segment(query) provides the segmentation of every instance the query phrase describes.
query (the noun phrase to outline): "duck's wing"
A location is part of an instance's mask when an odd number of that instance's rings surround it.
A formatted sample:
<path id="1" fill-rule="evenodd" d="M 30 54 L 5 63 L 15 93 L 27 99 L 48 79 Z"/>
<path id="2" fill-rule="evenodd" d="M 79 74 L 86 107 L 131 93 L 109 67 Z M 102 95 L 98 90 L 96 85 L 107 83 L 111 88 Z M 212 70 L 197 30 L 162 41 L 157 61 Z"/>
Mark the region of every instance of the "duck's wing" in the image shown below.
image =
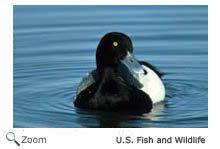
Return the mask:
<path id="1" fill-rule="evenodd" d="M 147 62 L 143 61 L 139 61 L 140 64 L 143 65 L 147 66 L 148 67 L 154 71 L 160 78 L 165 74 L 157 69 L 159 68 L 157 68 L 151 64 Z"/>
<path id="2" fill-rule="evenodd" d="M 83 77 L 78 86 L 76 92 L 76 96 L 81 92 L 87 88 L 94 83 L 97 82 L 98 77 L 97 73 L 98 74 L 96 69 L 94 69 L 94 70 L 86 74 L 87 75 Z"/>
<path id="3" fill-rule="evenodd" d="M 76 94 L 76 99 L 74 101 L 74 105 L 79 108 L 89 108 L 92 106 L 88 104 L 90 103 L 89 102 L 97 91 L 99 84 L 96 82 L 93 83 L 89 86 L 83 90 L 77 95 Z"/>

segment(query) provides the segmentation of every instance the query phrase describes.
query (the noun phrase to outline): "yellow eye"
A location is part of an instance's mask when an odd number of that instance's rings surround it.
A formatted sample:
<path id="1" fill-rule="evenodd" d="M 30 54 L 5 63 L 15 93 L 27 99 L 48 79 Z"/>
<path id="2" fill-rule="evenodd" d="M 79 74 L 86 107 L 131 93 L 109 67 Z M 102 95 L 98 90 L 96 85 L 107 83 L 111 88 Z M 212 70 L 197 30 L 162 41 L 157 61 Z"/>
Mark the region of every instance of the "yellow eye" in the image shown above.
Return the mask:
<path id="1" fill-rule="evenodd" d="M 118 46 L 118 42 L 114 41 L 113 44 L 114 47 L 117 47 Z"/>

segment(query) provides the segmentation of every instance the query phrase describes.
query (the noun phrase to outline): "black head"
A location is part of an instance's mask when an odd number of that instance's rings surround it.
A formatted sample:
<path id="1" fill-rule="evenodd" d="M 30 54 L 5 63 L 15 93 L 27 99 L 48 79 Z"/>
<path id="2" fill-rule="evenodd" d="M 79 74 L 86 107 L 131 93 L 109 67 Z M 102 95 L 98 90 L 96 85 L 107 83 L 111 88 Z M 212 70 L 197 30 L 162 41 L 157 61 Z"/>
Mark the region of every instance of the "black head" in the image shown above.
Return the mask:
<path id="1" fill-rule="evenodd" d="M 97 69 L 100 75 L 101 75 L 102 72 L 104 68 L 109 67 L 115 70 L 120 63 L 122 59 L 124 59 L 129 51 L 131 53 L 133 52 L 133 48 L 131 40 L 128 36 L 122 33 L 116 32 L 110 32 L 112 33 L 108 33 L 105 35 L 104 36 L 99 43 L 98 48 L 97 46 L 96 59 Z"/>
<path id="2" fill-rule="evenodd" d="M 128 36 L 122 33 L 115 32 L 111 32 L 111 33 L 106 34 L 101 40 L 97 48 L 96 57 L 96 61 L 98 73 L 101 80 L 104 78 L 108 78 L 112 79 L 115 75 L 116 74 L 118 74 L 130 83 L 135 86 L 141 86 L 139 81 L 138 80 L 140 74 L 144 74 L 148 73 L 146 72 L 135 58 L 133 54 L 133 48 L 131 40 Z"/>

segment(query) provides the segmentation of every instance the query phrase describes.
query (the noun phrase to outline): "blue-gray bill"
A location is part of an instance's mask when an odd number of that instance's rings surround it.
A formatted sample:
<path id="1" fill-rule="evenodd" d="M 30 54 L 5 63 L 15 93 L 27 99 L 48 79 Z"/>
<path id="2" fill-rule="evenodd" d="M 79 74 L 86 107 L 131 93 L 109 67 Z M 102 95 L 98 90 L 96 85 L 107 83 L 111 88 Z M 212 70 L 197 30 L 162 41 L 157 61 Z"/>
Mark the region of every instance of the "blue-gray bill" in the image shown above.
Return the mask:
<path id="1" fill-rule="evenodd" d="M 121 62 L 118 68 L 118 71 L 122 78 L 126 80 L 130 85 L 133 85 L 138 88 L 144 87 L 143 86 L 139 80 L 139 75 L 143 74 L 147 74 L 146 70 L 144 70 L 140 63 L 137 61 L 132 53 L 128 52 L 126 57 L 122 60 L 121 61 Z"/>

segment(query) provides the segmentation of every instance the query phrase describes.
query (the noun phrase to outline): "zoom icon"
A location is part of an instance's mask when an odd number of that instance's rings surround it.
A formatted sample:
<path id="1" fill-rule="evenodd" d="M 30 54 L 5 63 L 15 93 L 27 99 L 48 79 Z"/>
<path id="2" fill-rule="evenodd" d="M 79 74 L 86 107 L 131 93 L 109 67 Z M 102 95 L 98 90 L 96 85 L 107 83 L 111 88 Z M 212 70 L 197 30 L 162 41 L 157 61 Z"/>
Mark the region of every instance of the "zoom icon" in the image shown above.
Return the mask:
<path id="1" fill-rule="evenodd" d="M 9 141 L 11 141 L 15 142 L 15 145 L 16 143 L 19 147 L 21 145 L 16 141 L 15 136 L 16 135 L 12 132 L 8 132 L 6 135 L 6 139 Z"/>

